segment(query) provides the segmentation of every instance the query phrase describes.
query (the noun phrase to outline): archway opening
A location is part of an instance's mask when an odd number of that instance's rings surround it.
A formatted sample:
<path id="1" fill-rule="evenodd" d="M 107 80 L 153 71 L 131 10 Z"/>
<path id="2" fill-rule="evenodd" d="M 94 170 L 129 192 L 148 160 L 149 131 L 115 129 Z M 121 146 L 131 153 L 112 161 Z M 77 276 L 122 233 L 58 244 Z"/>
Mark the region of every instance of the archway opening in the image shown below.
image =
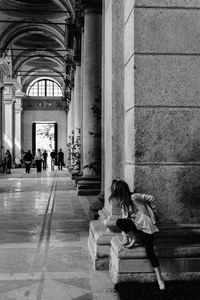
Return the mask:
<path id="1" fill-rule="evenodd" d="M 33 130 L 34 144 L 33 142 L 34 147 L 33 152 L 35 153 L 38 148 L 40 148 L 42 153 L 46 150 L 48 154 L 47 161 L 47 165 L 50 165 L 50 154 L 53 149 L 57 152 L 57 124 L 54 122 L 37 122 L 33 124 Z"/>

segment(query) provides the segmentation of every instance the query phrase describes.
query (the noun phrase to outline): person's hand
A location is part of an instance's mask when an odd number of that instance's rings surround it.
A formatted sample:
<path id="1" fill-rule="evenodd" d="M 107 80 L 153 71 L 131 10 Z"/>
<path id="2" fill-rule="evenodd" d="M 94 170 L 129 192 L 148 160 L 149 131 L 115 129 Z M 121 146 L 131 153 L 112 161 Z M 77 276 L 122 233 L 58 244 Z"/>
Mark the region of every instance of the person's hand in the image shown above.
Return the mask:
<path id="1" fill-rule="evenodd" d="M 130 218 L 134 220 L 136 218 L 136 214 L 135 213 L 131 213 L 130 216 Z"/>

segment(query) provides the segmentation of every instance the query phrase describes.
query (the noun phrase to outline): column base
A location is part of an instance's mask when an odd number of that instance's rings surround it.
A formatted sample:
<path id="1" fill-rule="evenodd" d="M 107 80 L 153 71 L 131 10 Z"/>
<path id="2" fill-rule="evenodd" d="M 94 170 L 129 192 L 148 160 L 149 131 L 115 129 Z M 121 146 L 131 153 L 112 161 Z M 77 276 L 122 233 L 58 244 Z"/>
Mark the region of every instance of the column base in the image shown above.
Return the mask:
<path id="1" fill-rule="evenodd" d="M 191 233 L 187 236 L 185 236 L 185 230 L 183 229 L 176 232 L 163 231 L 157 237 L 157 242 L 155 246 L 155 251 L 158 256 L 162 273 L 165 280 L 196 279 L 200 274 L 200 243 L 191 242 L 193 238 L 197 241 L 197 235 L 191 239 Z M 144 246 L 133 247 L 132 249 L 124 248 L 121 243 L 121 236 L 115 236 L 111 238 L 110 261 L 110 275 L 113 283 L 116 284 L 123 281 L 155 281 L 156 277 L 153 269 L 149 261 L 146 256 L 146 252 Z"/>
<path id="2" fill-rule="evenodd" d="M 113 238 L 113 233 L 109 231 L 107 227 L 98 220 L 97 220 L 90 222 L 90 226 L 88 242 L 88 246 L 89 252 L 91 256 L 93 264 L 93 268 L 96 270 L 109 270 L 110 249 L 110 243 L 112 236 Z"/>
<path id="3" fill-rule="evenodd" d="M 101 191 L 101 182 L 99 177 L 95 176 L 84 175 L 80 177 L 77 182 L 77 188 L 76 186 L 77 195 L 98 195 Z"/>

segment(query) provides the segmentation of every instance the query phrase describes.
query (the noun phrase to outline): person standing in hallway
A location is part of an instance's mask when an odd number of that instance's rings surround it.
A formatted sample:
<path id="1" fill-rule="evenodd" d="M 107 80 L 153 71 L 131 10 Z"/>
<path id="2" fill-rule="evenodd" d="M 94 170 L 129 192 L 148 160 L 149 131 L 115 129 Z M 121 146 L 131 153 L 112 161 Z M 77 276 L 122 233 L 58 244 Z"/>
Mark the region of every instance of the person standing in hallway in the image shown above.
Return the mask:
<path id="1" fill-rule="evenodd" d="M 6 155 L 7 151 L 4 152 L 3 165 L 3 173 L 7 172 L 6 171 Z"/>
<path id="2" fill-rule="evenodd" d="M 111 194 L 109 200 L 112 201 L 116 201 L 117 205 L 121 207 L 122 213 L 122 218 L 118 219 L 116 222 L 117 227 L 125 234 L 126 239 L 123 244 L 124 247 L 129 249 L 137 245 L 137 238 L 138 236 L 145 248 L 147 257 L 150 261 L 153 268 L 156 274 L 158 284 L 160 290 L 165 290 L 165 284 L 161 274 L 159 263 L 158 259 L 154 252 L 154 233 L 159 231 L 156 225 L 156 219 L 154 214 L 155 210 L 154 196 L 137 193 L 131 194 L 128 184 L 124 181 L 119 179 L 115 179 L 112 183 L 111 188 Z"/>
<path id="3" fill-rule="evenodd" d="M 43 170 L 46 170 L 47 166 L 47 160 L 48 154 L 46 150 L 45 149 L 42 155 L 43 161 Z"/>
<path id="4" fill-rule="evenodd" d="M 27 151 L 29 152 L 26 152 L 24 156 L 25 166 L 26 173 L 30 173 L 31 164 L 33 159 L 33 156 L 30 150 Z"/>
<path id="5" fill-rule="evenodd" d="M 11 154 L 9 150 L 7 150 L 5 156 L 5 171 L 7 174 L 11 174 L 11 170 L 12 160 Z"/>
<path id="6" fill-rule="evenodd" d="M 62 166 L 64 165 L 64 152 L 63 154 L 62 149 L 60 149 L 60 151 L 58 153 L 58 170 L 62 170 Z"/>
<path id="7" fill-rule="evenodd" d="M 55 164 L 56 156 L 55 150 L 52 150 L 51 154 L 50 152 L 51 162 L 51 170 L 54 171 Z"/>
<path id="8" fill-rule="evenodd" d="M 41 173 L 42 163 L 42 154 L 40 149 L 38 148 L 36 152 L 35 158 L 35 162 L 38 174 L 40 171 Z"/>

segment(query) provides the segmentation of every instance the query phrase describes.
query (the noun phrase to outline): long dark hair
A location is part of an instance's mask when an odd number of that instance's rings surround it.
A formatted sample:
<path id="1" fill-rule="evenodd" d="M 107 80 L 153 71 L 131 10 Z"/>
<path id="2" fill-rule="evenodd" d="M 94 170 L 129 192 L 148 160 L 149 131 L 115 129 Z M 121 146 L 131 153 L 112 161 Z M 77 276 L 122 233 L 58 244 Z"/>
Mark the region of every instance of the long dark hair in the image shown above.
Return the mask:
<path id="1" fill-rule="evenodd" d="M 109 198 L 109 201 L 111 201 L 115 198 L 117 201 L 119 206 L 125 209 L 128 209 L 129 205 L 131 205 L 132 201 L 131 200 L 131 193 L 128 185 L 125 181 L 118 179 L 114 179 L 112 182 L 110 189 L 111 190 L 111 194 Z"/>

